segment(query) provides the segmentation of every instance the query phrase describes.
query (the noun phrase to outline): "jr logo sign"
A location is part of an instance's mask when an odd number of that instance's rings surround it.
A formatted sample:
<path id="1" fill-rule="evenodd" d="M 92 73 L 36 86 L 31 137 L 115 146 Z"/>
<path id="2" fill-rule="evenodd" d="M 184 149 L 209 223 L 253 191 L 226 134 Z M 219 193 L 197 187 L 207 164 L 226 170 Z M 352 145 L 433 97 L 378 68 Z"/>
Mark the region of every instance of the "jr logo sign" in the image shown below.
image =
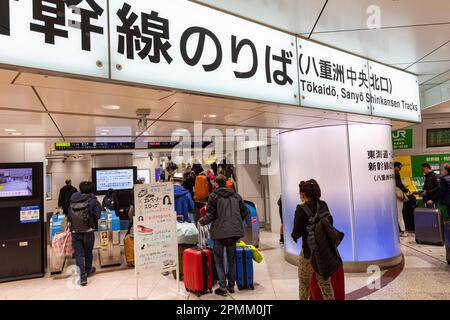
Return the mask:
<path id="1" fill-rule="evenodd" d="M 393 131 L 392 133 L 392 137 L 393 149 L 409 149 L 413 147 L 413 144 L 412 129 L 404 129 L 402 130 Z"/>

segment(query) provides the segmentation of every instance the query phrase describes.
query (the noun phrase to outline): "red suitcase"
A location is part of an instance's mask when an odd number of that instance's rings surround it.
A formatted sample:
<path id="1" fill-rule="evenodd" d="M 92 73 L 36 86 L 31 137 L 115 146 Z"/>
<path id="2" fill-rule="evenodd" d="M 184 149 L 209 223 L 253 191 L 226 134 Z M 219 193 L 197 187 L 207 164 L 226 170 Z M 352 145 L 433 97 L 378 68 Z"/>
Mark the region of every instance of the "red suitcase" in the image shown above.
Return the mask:
<path id="1" fill-rule="evenodd" d="M 198 297 L 199 296 L 208 292 L 212 293 L 213 281 L 212 259 L 210 249 L 205 249 L 192 248 L 190 249 L 186 249 L 183 254 L 183 268 L 184 280 L 186 291 L 195 293 Z"/>
<path id="2" fill-rule="evenodd" d="M 206 248 L 206 227 L 202 226 L 198 223 L 199 237 L 199 242 L 197 248 L 186 249 L 183 253 L 183 268 L 184 280 L 186 291 L 195 293 L 198 297 L 199 296 L 208 292 L 212 293 L 213 281 L 213 262 L 211 250 Z"/>
<path id="3" fill-rule="evenodd" d="M 334 291 L 335 300 L 345 300 L 345 289 L 344 270 L 342 265 L 336 273 L 332 275 L 331 279 L 331 283 Z M 310 284 L 310 290 L 311 300 L 323 300 L 323 296 L 319 286 L 318 286 L 316 274 L 317 273 L 313 273 Z"/>

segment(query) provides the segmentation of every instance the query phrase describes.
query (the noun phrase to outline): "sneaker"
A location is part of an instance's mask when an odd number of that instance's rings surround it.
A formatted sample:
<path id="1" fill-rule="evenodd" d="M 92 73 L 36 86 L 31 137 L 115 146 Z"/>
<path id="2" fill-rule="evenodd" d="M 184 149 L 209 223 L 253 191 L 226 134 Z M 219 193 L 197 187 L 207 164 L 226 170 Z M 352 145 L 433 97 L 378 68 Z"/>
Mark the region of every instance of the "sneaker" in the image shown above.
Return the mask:
<path id="1" fill-rule="evenodd" d="M 96 269 L 97 268 L 93 267 L 87 272 L 87 276 L 89 277 L 93 275 L 96 271 Z"/>
<path id="2" fill-rule="evenodd" d="M 87 283 L 87 279 L 80 279 L 80 286 L 86 286 L 88 282 Z"/>
<path id="3" fill-rule="evenodd" d="M 400 235 L 400 237 L 408 237 L 408 233 L 405 231 L 406 232 L 401 232 Z"/>
<path id="4" fill-rule="evenodd" d="M 229 289 L 228 287 L 228 292 L 231 294 L 235 293 L 234 287 L 230 287 Z"/>
<path id="5" fill-rule="evenodd" d="M 223 290 L 220 288 L 217 289 L 213 292 L 217 295 L 223 296 L 227 295 L 227 291 L 225 290 Z"/>
<path id="6" fill-rule="evenodd" d="M 167 270 L 166 272 L 163 272 L 162 275 L 164 276 L 168 276 L 170 274 Z"/>
<path id="7" fill-rule="evenodd" d="M 142 234 L 149 234 L 153 232 L 153 229 L 145 227 L 146 226 L 138 225 L 137 227 L 137 231 Z"/>

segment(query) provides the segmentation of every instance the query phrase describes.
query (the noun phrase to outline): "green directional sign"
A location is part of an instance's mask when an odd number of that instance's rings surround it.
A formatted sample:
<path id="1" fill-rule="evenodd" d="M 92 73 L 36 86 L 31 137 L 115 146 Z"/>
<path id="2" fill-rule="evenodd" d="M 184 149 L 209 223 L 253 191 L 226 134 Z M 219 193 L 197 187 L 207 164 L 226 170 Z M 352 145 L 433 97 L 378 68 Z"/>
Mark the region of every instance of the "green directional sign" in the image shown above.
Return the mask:
<path id="1" fill-rule="evenodd" d="M 411 129 L 403 129 L 401 130 L 397 130 L 392 132 L 392 138 L 393 148 L 394 150 L 399 149 L 411 149 L 413 146 L 413 130 Z"/>

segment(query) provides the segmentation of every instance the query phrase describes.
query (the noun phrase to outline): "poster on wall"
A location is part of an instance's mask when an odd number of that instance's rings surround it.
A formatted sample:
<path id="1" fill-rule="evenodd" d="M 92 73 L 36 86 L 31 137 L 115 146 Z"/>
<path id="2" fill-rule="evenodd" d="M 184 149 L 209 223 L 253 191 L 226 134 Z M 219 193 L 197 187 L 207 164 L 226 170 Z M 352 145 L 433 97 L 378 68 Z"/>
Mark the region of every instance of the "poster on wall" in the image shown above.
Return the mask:
<path id="1" fill-rule="evenodd" d="M 150 270 L 169 271 L 176 270 L 178 265 L 178 251 L 176 227 L 176 214 L 174 210 L 174 202 L 173 185 L 170 183 L 156 183 L 158 184 L 140 185 L 135 185 L 135 204 L 136 208 L 134 220 L 134 231 L 135 263 L 136 273 L 141 274 Z"/>
<path id="2" fill-rule="evenodd" d="M 108 41 L 108 22 L 107 2 L 98 0 L 84 1 L 25 1 L 1 0 L 0 5 L 0 42 L 2 50 L 0 50 L 0 64 L 14 65 L 96 77 L 108 78 L 109 74 Z"/>
<path id="3" fill-rule="evenodd" d="M 128 0 L 109 0 L 111 40 L 112 79 L 130 82 L 250 99 L 295 105 L 299 105 L 295 37 L 291 35 L 186 0 L 156 1 Z"/>

